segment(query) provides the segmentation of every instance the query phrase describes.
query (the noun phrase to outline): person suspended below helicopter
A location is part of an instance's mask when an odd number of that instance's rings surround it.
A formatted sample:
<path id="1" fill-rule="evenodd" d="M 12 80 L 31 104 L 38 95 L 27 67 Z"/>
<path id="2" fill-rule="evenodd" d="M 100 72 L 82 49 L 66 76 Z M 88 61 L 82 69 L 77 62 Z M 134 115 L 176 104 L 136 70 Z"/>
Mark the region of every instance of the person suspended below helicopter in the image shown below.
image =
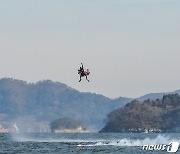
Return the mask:
<path id="1" fill-rule="evenodd" d="M 84 71 L 84 68 L 82 62 L 81 64 L 82 66 L 79 68 L 78 73 L 80 76 L 80 78 L 79 83 L 81 81 L 81 77 L 84 77 L 85 76 L 87 81 L 90 82 L 87 77 L 90 73 L 88 68 L 87 70 L 86 68 L 86 71 Z"/>

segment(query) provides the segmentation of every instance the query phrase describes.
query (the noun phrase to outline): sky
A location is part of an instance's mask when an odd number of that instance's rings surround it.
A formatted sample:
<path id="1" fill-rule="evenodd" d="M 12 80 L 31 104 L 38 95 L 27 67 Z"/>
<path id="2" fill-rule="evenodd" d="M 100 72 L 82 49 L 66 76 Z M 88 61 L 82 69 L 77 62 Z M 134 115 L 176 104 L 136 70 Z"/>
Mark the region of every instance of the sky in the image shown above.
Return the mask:
<path id="1" fill-rule="evenodd" d="M 180 8 L 180 0 L 25 0 L 0 0 L 0 78 L 7 77 L 26 81 L 30 83 L 48 79 L 54 81 L 61 82 L 82 92 L 90 92 L 104 95 L 111 98 L 124 97 L 138 97 L 148 93 L 167 92 L 180 89 L 180 73 L 179 69 L 180 65 Z M 91 73 L 89 77 L 89 83 L 84 79 L 79 83 L 79 77 L 77 71 L 80 65 L 82 61 L 85 68 L 89 68 Z"/>

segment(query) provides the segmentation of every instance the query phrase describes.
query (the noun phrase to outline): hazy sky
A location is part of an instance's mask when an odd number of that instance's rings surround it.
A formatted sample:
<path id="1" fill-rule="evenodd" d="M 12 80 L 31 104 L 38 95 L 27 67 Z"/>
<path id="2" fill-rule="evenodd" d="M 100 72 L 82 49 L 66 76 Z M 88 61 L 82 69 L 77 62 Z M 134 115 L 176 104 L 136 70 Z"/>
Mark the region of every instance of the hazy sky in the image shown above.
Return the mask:
<path id="1" fill-rule="evenodd" d="M 153 92 L 166 92 L 180 89 L 180 73 L 179 69 L 180 65 L 180 0 L 0 0 L 0 78 L 6 77 L 10 77 L 31 82 L 47 79 L 64 83 L 71 87 L 81 91 L 102 94 L 108 97 L 115 98 L 121 96 L 136 97 Z M 90 83 L 86 82 L 84 78 L 79 84 L 79 78 L 77 71 L 81 62 L 90 69 L 91 73 L 89 77 Z"/>

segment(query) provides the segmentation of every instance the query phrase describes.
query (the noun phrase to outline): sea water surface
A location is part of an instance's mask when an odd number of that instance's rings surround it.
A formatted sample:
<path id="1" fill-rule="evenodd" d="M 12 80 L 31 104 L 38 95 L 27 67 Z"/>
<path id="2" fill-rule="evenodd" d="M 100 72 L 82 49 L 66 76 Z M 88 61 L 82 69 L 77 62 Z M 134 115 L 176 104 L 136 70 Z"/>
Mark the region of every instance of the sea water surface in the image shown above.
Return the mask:
<path id="1" fill-rule="evenodd" d="M 24 134 L 16 133 L 12 134 L 8 133 L 0 133 L 0 153 L 7 153 L 7 154 L 11 153 L 24 154 L 33 153 L 66 154 L 72 153 L 83 154 L 97 153 L 100 154 L 111 153 L 109 154 L 118 153 L 116 154 L 123 153 L 127 154 L 152 153 L 167 153 L 167 150 L 161 151 L 158 150 L 154 151 L 147 151 L 142 149 L 142 145 L 147 145 L 157 144 L 155 145 L 164 144 L 168 144 L 173 141 L 180 142 L 180 133 L 172 134 L 162 134 L 152 133 L 148 134 L 142 133 L 70 133 L 66 134 L 64 133 L 60 134 L 56 133 L 28 133 Z M 176 153 L 180 153 L 180 149 Z"/>

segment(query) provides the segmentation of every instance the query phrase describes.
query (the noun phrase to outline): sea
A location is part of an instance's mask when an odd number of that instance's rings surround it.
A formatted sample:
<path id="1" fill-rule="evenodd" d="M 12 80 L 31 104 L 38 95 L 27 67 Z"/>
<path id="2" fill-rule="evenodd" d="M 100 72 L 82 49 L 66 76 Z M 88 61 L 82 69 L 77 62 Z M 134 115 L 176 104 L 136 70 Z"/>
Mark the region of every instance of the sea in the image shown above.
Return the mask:
<path id="1" fill-rule="evenodd" d="M 0 133 L 0 154 L 36 154 L 41 153 L 46 154 L 69 154 L 73 153 L 78 154 L 92 154 L 90 153 L 99 154 L 131 154 L 158 153 L 168 153 L 167 148 L 170 143 L 173 142 L 180 143 L 180 133 L 170 134 L 171 133 L 166 134 L 150 133 L 66 133 L 9 133 Z M 151 146 L 150 149 L 143 149 L 143 145 L 157 145 L 161 146 L 162 145 L 167 145 L 165 148 L 155 149 Z M 179 148 L 176 153 L 180 153 L 180 146 Z"/>

